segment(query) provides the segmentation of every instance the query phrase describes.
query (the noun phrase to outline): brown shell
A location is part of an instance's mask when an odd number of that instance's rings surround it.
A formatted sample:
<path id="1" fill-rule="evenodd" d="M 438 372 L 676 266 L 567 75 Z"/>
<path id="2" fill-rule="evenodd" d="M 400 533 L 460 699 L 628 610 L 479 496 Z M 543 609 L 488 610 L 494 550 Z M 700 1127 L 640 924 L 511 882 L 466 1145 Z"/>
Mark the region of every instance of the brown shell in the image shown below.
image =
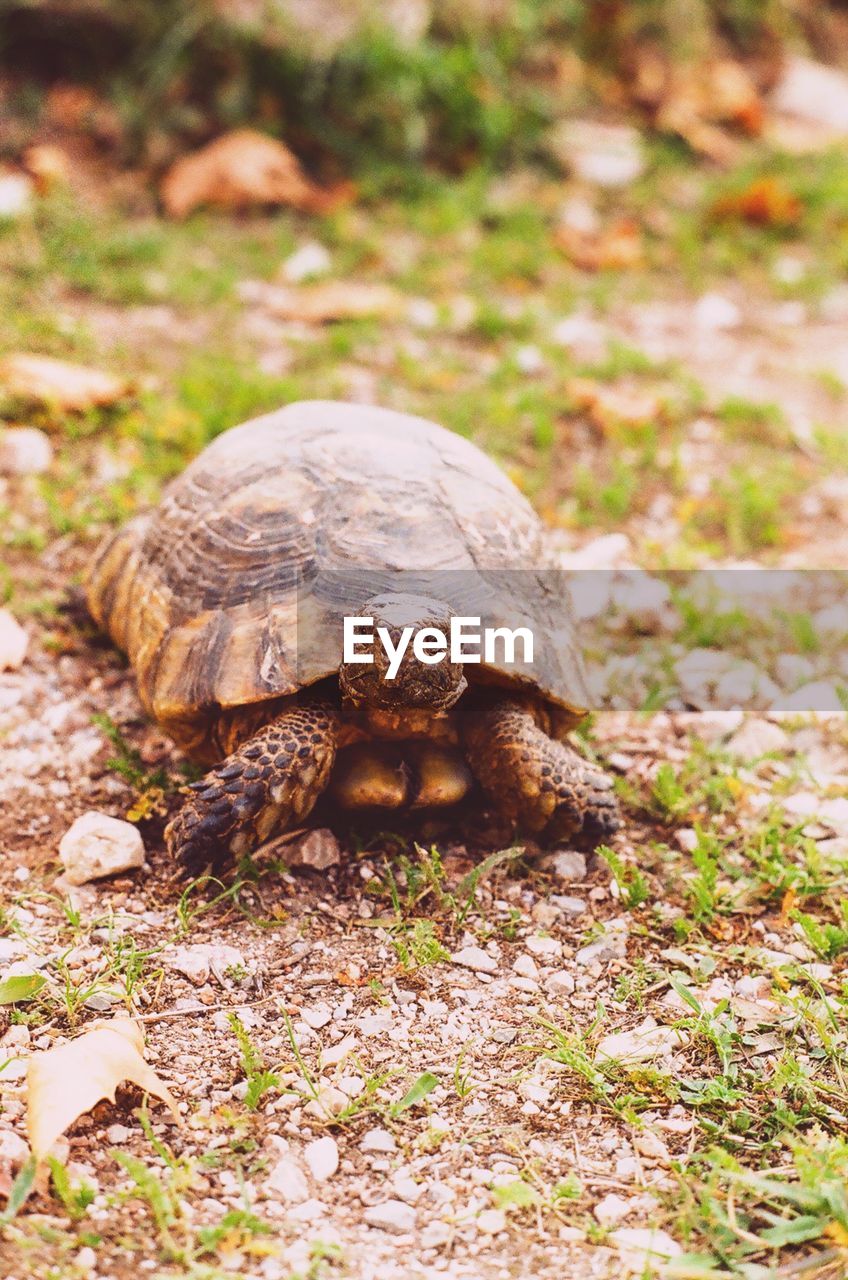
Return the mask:
<path id="1" fill-rule="evenodd" d="M 136 672 L 142 701 L 154 716 L 168 726 L 207 724 L 218 709 L 240 707 L 287 695 L 337 672 L 341 658 L 340 616 L 381 590 L 408 590 L 417 571 L 427 594 L 452 597 L 456 611 L 481 617 L 485 626 L 531 626 L 537 639 L 534 667 L 470 667 L 470 678 L 527 683 L 576 720 L 587 704 L 586 685 L 560 575 L 550 572 L 542 526 L 527 501 L 492 461 L 466 440 L 426 420 L 382 409 L 316 401 L 298 403 L 227 431 L 210 444 L 169 488 L 156 510 L 132 521 L 102 544 L 87 580 L 87 597 L 92 614 L 128 656 Z"/>

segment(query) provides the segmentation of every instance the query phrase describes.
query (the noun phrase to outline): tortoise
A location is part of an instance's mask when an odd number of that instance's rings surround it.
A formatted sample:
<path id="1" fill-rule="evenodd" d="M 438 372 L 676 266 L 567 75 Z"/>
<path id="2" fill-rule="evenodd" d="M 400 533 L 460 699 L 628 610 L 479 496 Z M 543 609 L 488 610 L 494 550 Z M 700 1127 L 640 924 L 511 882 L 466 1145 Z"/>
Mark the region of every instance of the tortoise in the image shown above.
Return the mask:
<path id="1" fill-rule="evenodd" d="M 469 441 L 429 421 L 385 409 L 327 401 L 295 403 L 227 431 L 211 442 L 166 491 L 157 508 L 135 517 L 103 542 L 86 577 L 86 600 L 93 617 L 131 661 L 144 707 L 187 756 L 213 768 L 193 786 L 164 833 L 169 853 L 190 871 L 220 865 L 303 823 L 322 793 L 343 810 L 424 810 L 458 804 L 476 783 L 498 813 L 539 842 L 605 839 L 619 824 L 610 778 L 567 745 L 567 735 L 583 716 L 589 699 L 562 575 L 553 571 L 542 525 L 528 502 L 498 467 Z M 375 645 L 371 662 L 344 660 L 344 617 L 370 618 L 397 647 L 403 627 L 448 629 L 458 615 L 495 627 L 527 622 L 537 641 L 533 663 L 493 651 L 472 662 L 406 649 L 393 678 L 383 646 Z"/>

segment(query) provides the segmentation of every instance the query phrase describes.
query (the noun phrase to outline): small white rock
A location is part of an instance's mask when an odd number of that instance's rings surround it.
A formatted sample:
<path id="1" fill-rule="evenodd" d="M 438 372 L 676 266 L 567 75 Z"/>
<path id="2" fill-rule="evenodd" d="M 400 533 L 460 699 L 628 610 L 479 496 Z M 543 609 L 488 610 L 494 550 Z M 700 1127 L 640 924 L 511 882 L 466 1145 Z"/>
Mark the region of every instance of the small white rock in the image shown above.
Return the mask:
<path id="1" fill-rule="evenodd" d="M 106 1130 L 106 1137 L 109 1143 L 115 1145 L 119 1145 L 127 1141 L 130 1137 L 132 1132 L 129 1127 L 116 1123 L 109 1126 Z"/>
<path id="2" fill-rule="evenodd" d="M 657 1024 L 655 1019 L 648 1017 L 638 1026 L 629 1031 L 606 1035 L 596 1047 L 596 1061 L 611 1060 L 628 1063 L 648 1061 L 669 1055 L 687 1043 L 687 1036 L 672 1027 Z"/>
<path id="3" fill-rule="evenodd" d="M 10 173 L 1 173 L 0 178 L 0 219 L 16 220 L 29 212 L 32 206 L 34 191 L 34 185 L 31 179 L 25 174 Z"/>
<path id="4" fill-rule="evenodd" d="M 542 870 L 565 882 L 575 882 L 585 879 L 587 874 L 587 861 L 585 855 L 576 851 L 568 850 L 559 850 L 540 859 L 539 865 Z"/>
<path id="5" fill-rule="evenodd" d="M 790 744 L 789 737 L 781 727 L 766 720 L 756 718 L 747 720 L 726 744 L 726 751 L 737 760 L 753 760 L 769 753 L 786 751 Z"/>
<path id="6" fill-rule="evenodd" d="M 283 1155 L 277 1162 L 265 1181 L 265 1192 L 268 1197 L 274 1199 L 278 1198 L 290 1203 L 301 1203 L 309 1198 L 309 1187 L 305 1174 L 295 1159 L 288 1155 Z"/>
<path id="7" fill-rule="evenodd" d="M 496 1235 L 505 1230 L 506 1226 L 506 1217 L 503 1210 L 495 1209 L 488 1209 L 480 1213 L 476 1220 L 477 1228 L 483 1233 L 487 1235 Z"/>
<path id="8" fill-rule="evenodd" d="M 396 1142 L 391 1133 L 381 1128 L 373 1128 L 365 1133 L 359 1144 L 361 1152 L 389 1154 L 396 1152 Z"/>
<path id="9" fill-rule="evenodd" d="M 285 852 L 286 861 L 293 866 L 308 866 L 319 871 L 341 863 L 341 847 L 335 834 L 327 828 L 318 828 L 310 831 L 301 839 L 287 848 Z"/>
<path id="10" fill-rule="evenodd" d="M 517 957 L 513 964 L 513 971 L 520 976 L 528 979 L 537 980 L 539 976 L 539 970 L 531 955 L 523 954 Z"/>
<path id="11" fill-rule="evenodd" d="M 326 273 L 331 269 L 332 261 L 328 250 L 318 242 L 310 241 L 299 247 L 283 262 L 281 273 L 287 282 L 295 284 Z"/>
<path id="12" fill-rule="evenodd" d="M 0 671 L 9 670 L 17 670 L 22 666 L 28 646 L 28 635 L 9 611 L 4 609 L 0 609 Z"/>
<path id="13" fill-rule="evenodd" d="M 609 1240 L 618 1248 L 629 1271 L 638 1275 L 651 1274 L 653 1270 L 652 1264 L 660 1260 L 669 1260 L 682 1254 L 682 1248 L 668 1233 L 657 1228 L 633 1228 L 619 1228 L 610 1234 Z"/>
<path id="14" fill-rule="evenodd" d="M 339 1151 L 335 1141 L 330 1135 L 309 1143 L 305 1148 L 303 1154 L 306 1163 L 313 1177 L 318 1181 L 323 1181 L 329 1178 L 337 1171 L 339 1164 Z"/>
<path id="15" fill-rule="evenodd" d="M 144 845 L 138 829 L 130 823 L 93 810 L 80 816 L 63 836 L 59 848 L 59 855 L 65 870 L 65 878 L 70 884 L 81 885 L 92 880 L 142 866 L 144 859 Z"/>
<path id="16" fill-rule="evenodd" d="M 554 972 L 545 979 L 545 985 L 548 990 L 556 994 L 570 994 L 574 992 L 575 988 L 575 980 L 572 974 L 566 970 L 560 970 Z"/>
<path id="17" fill-rule="evenodd" d="M 738 326 L 741 321 L 741 312 L 735 303 L 718 293 L 707 293 L 698 299 L 693 309 L 693 318 L 698 328 L 709 331 L 716 331 L 732 329 Z"/>
<path id="18" fill-rule="evenodd" d="M 15 475 L 40 474 L 44 472 L 50 467 L 53 456 L 52 445 L 46 433 L 36 428 L 20 427 L 6 429 L 0 435 L 0 474 Z"/>
<path id="19" fill-rule="evenodd" d="M 596 1204 L 593 1210 L 594 1215 L 601 1226 L 610 1226 L 624 1219 L 633 1209 L 632 1201 L 625 1199 L 621 1196 L 614 1193 L 609 1193 Z"/>
<path id="20" fill-rule="evenodd" d="M 244 959 L 240 951 L 227 944 L 217 944 L 209 943 L 180 947 L 165 953 L 164 960 L 168 967 L 182 974 L 196 985 L 201 986 L 208 982 L 211 972 L 221 981 L 229 968 L 245 968 Z"/>
<path id="21" fill-rule="evenodd" d="M 332 1010 L 329 1005 L 323 1003 L 307 1008 L 303 1008 L 300 1015 L 307 1026 L 315 1030 L 319 1030 L 328 1024 L 332 1019 Z"/>
<path id="22" fill-rule="evenodd" d="M 413 1230 L 416 1223 L 416 1212 L 411 1206 L 399 1200 L 389 1200 L 380 1204 L 368 1207 L 364 1214 L 365 1221 L 371 1226 L 396 1234 L 403 1234 Z"/>
<path id="23" fill-rule="evenodd" d="M 453 954 L 451 958 L 453 963 L 472 970 L 489 974 L 496 972 L 498 967 L 497 961 L 480 947 L 470 946 L 461 949 Z"/>

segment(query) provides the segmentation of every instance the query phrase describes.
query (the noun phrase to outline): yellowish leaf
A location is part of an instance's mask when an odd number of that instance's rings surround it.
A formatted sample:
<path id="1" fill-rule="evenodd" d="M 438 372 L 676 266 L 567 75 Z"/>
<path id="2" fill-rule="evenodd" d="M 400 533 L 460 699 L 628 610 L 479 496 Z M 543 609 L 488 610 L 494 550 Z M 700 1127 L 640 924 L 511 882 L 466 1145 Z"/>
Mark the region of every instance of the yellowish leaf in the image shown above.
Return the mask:
<path id="1" fill-rule="evenodd" d="M 33 1056 L 29 1062 L 27 1125 L 31 1148 L 38 1161 L 45 1157 L 54 1143 L 78 1118 L 104 1099 L 114 1100 L 117 1087 L 122 1081 L 130 1081 L 167 1104 L 178 1124 L 181 1120 L 176 1102 L 165 1085 L 143 1058 L 144 1041 L 141 1027 L 132 1018 L 121 1017 L 100 1023 L 74 1040 Z"/>
<path id="2" fill-rule="evenodd" d="M 268 310 L 282 319 L 318 324 L 349 319 L 398 316 L 403 310 L 403 298 L 397 291 L 384 284 L 347 281 L 327 281 L 298 288 L 275 287 L 268 295 Z"/>

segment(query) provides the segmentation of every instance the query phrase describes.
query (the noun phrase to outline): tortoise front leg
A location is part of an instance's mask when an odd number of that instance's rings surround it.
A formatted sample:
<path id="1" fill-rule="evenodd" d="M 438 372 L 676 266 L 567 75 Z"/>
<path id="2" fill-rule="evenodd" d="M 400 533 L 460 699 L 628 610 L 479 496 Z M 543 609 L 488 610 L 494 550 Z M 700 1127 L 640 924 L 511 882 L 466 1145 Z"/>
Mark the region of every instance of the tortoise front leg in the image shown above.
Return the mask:
<path id="1" fill-rule="evenodd" d="M 263 844 L 273 832 L 294 826 L 307 816 L 328 783 L 335 756 L 338 721 L 337 709 L 328 701 L 311 700 L 292 706 L 244 742 L 217 767 L 190 788 L 193 793 L 164 831 L 167 848 L 189 873 L 196 874 L 209 865 L 215 868 Z"/>
<path id="2" fill-rule="evenodd" d="M 471 709 L 464 723 L 464 739 L 469 767 L 495 807 L 518 828 L 549 841 L 579 837 L 599 843 L 613 834 L 621 824 L 611 779 L 568 746 L 548 735 L 539 725 L 534 704 L 506 697 Z"/>

